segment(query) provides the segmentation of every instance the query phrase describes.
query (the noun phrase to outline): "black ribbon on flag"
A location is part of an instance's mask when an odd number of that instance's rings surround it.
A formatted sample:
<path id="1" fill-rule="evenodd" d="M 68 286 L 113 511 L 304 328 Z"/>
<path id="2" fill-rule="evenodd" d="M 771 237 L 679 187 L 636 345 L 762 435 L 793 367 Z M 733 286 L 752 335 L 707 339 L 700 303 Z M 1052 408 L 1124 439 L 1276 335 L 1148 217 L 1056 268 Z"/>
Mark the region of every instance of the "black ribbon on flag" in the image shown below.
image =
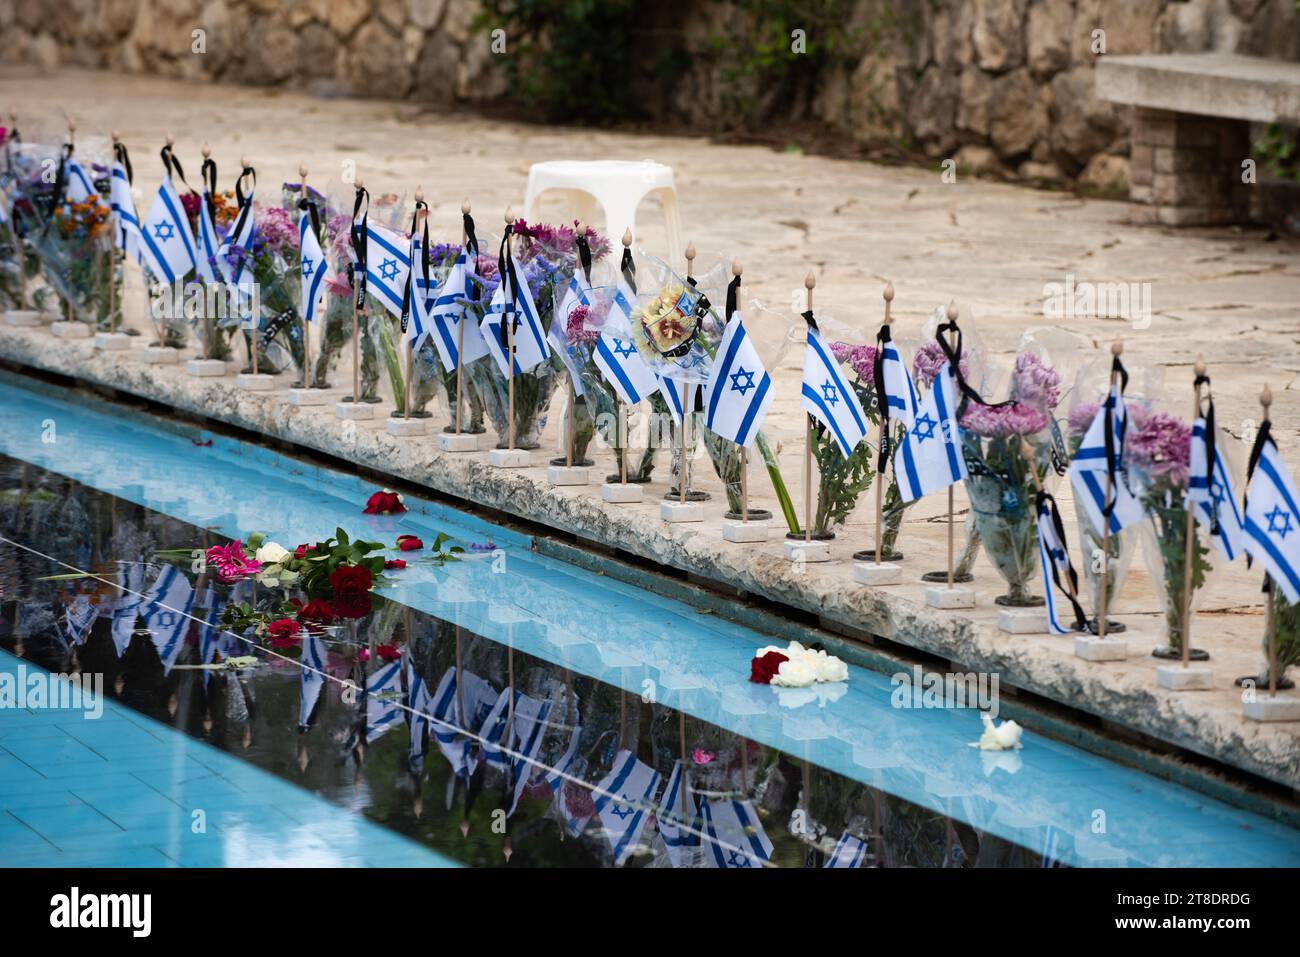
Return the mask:
<path id="1" fill-rule="evenodd" d="M 50 196 L 47 209 L 47 217 L 52 217 L 63 201 L 67 186 L 67 167 L 74 150 L 74 144 L 67 143 L 62 146 L 62 154 L 57 168 L 53 190 Z M 50 222 L 47 218 L 46 232 L 49 228 Z"/>
<path id="2" fill-rule="evenodd" d="M 498 265 L 500 281 L 508 290 L 508 308 L 511 324 L 510 332 L 516 331 L 518 327 L 517 293 L 514 280 L 512 251 L 510 242 L 513 232 L 513 224 L 507 223 L 504 230 L 498 254 Z M 506 317 L 503 313 L 499 329 L 500 340 L 502 349 L 509 357 L 509 337 L 506 325 Z M 507 363 L 511 366 L 509 374 L 514 375 L 512 356 Z"/>
<path id="3" fill-rule="evenodd" d="M 1249 457 L 1246 481 L 1246 489 L 1243 494 L 1242 513 L 1246 513 L 1248 502 L 1250 484 L 1264 448 L 1269 444 L 1275 444 L 1271 436 L 1271 420 L 1266 417 L 1261 424 L 1258 431 Z M 1262 591 L 1266 594 L 1270 592 L 1270 577 L 1266 574 Z M 1246 557 L 1248 569 L 1252 563 L 1252 556 L 1248 551 Z"/>
<path id="4" fill-rule="evenodd" d="M 355 293 L 355 303 L 358 310 L 363 308 L 366 292 L 367 255 L 368 247 L 368 219 L 369 193 L 363 186 L 356 186 L 355 191 L 354 207 L 350 229 L 350 242 L 356 262 L 349 264 L 350 275 Z"/>
<path id="5" fill-rule="evenodd" d="M 119 141 L 114 143 L 113 146 L 115 159 L 122 165 L 127 178 L 128 185 L 133 185 L 133 169 L 126 144 Z"/>
<path id="6" fill-rule="evenodd" d="M 415 281 L 414 270 L 410 269 L 408 273 L 403 293 L 400 322 L 401 332 L 405 335 L 408 328 L 412 291 Z M 425 283 L 424 289 L 428 289 L 429 263 L 429 237 L 427 215 L 424 219 L 420 261 L 421 277 Z M 420 211 L 429 209 L 427 203 L 416 200 L 411 229 L 411 237 L 415 237 L 417 229 L 420 225 Z"/>
<path id="7" fill-rule="evenodd" d="M 470 213 L 463 213 L 463 227 L 466 238 L 463 249 L 466 255 L 467 280 L 470 276 L 477 280 L 477 259 L 480 253 L 480 246 L 476 234 L 474 221 Z M 482 290 L 479 281 L 468 281 L 466 285 L 469 302 L 477 304 Z"/>
<path id="8" fill-rule="evenodd" d="M 955 319 L 939 325 L 936 330 L 936 340 L 949 363 L 951 373 L 955 378 L 960 394 L 964 399 L 989 408 L 999 408 L 1013 405 L 1015 400 L 1009 399 L 996 403 L 987 402 L 966 380 L 961 370 L 960 361 L 963 355 L 963 333 Z M 948 340 L 947 336 L 952 336 L 952 342 Z M 957 414 L 963 410 L 959 407 Z"/>
<path id="9" fill-rule="evenodd" d="M 884 365 L 884 356 L 885 346 L 892 341 L 891 326 L 887 323 L 883 323 L 877 333 L 877 351 L 873 365 L 873 373 L 876 402 L 881 425 L 880 446 L 877 465 L 877 472 L 882 474 L 888 465 L 891 453 L 890 421 L 888 401 L 889 397 L 885 388 Z"/>
<path id="10" fill-rule="evenodd" d="M 1075 614 L 1074 628 L 1079 631 L 1090 632 L 1086 614 L 1076 597 L 1079 587 L 1077 574 L 1069 557 L 1063 523 L 1056 502 L 1051 494 L 1040 488 L 1036 495 L 1036 509 L 1040 515 L 1046 506 L 1057 539 L 1063 547 L 1066 575 L 1069 585 L 1068 589 L 1062 584 L 1060 572 L 1054 556 L 1049 555 L 1052 581 L 1068 598 Z"/>
<path id="11" fill-rule="evenodd" d="M 186 179 L 180 160 L 175 156 L 174 151 L 170 145 L 165 145 L 159 153 L 168 176 L 174 179 L 178 178 L 188 192 L 197 195 Z"/>
<path id="12" fill-rule="evenodd" d="M 1112 388 L 1108 390 L 1105 404 L 1104 433 L 1104 443 L 1107 471 L 1112 478 L 1109 491 L 1103 502 L 1102 514 L 1104 519 L 1109 519 L 1113 513 L 1117 498 L 1115 487 L 1120 478 L 1120 465 L 1114 432 L 1114 409 L 1117 399 Z M 1115 355 L 1112 361 L 1112 383 L 1117 375 L 1119 379 L 1119 397 L 1123 396 L 1127 387 L 1129 376 L 1119 356 Z"/>
<path id="13" fill-rule="evenodd" d="M 204 199 L 210 217 L 215 229 L 216 213 L 215 196 L 217 192 L 217 171 L 216 162 L 208 156 L 203 162 L 201 168 L 201 181 L 203 185 Z"/>
<path id="14" fill-rule="evenodd" d="M 586 281 L 589 286 L 591 282 L 592 256 L 590 246 L 585 234 L 585 230 L 576 232 L 575 245 L 578 255 L 579 263 Z"/>
<path id="15" fill-rule="evenodd" d="M 636 269 L 630 247 L 624 247 L 619 269 L 632 292 L 636 293 L 637 289 L 636 282 Z"/>
<path id="16" fill-rule="evenodd" d="M 741 278 L 738 274 L 729 282 L 726 293 L 725 312 L 725 322 L 729 323 L 733 315 L 738 310 L 738 295 L 741 282 Z M 811 312 L 805 314 L 805 318 L 809 317 Z"/>

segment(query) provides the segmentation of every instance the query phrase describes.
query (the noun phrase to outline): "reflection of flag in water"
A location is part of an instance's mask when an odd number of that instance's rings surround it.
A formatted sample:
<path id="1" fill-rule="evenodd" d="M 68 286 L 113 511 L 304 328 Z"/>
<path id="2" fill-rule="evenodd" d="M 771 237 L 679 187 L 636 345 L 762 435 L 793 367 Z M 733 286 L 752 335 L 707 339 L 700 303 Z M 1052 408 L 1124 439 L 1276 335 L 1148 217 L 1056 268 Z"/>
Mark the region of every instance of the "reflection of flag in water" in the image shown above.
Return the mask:
<path id="1" fill-rule="evenodd" d="M 1219 453 L 1217 440 L 1213 445 L 1214 468 L 1212 474 L 1208 472 L 1209 446 L 1207 442 L 1206 418 L 1198 417 L 1193 424 L 1189 460 L 1189 483 L 1187 497 L 1190 507 L 1195 507 L 1201 522 L 1207 528 L 1210 540 L 1227 561 L 1232 561 L 1243 550 L 1243 522 L 1231 478 Z"/>
<path id="2" fill-rule="evenodd" d="M 459 697 L 457 693 L 458 672 L 453 666 L 444 675 L 433 695 L 431 714 L 435 720 L 431 721 L 432 732 L 440 750 L 450 763 L 454 774 L 463 777 L 471 777 L 477 767 L 479 759 L 474 742 L 465 732 L 476 733 L 483 727 L 499 696 L 488 682 L 469 672 L 463 674 L 464 686 L 462 690 L 467 720 L 458 715 Z"/>
<path id="3" fill-rule="evenodd" d="M 188 579 L 176 568 L 170 565 L 163 567 L 147 594 L 140 611 L 166 673 L 170 672 L 182 648 L 190 620 L 190 613 L 194 595 L 193 588 Z"/>
<path id="4" fill-rule="evenodd" d="M 592 357 L 603 378 L 615 389 L 619 397 L 625 404 L 635 405 L 655 391 L 661 381 L 654 371 L 643 361 L 631 340 L 615 338 L 607 332 L 602 332 L 597 340 Z"/>
<path id="5" fill-rule="evenodd" d="M 546 782 L 553 794 L 558 794 L 564 782 L 565 775 L 569 773 L 576 759 L 581 730 L 578 695 L 572 691 L 572 703 L 565 698 L 566 706 L 563 710 L 564 715 L 575 714 L 575 723 L 570 730 L 569 741 L 564 752 L 552 767 L 543 769 L 546 777 Z"/>
<path id="6" fill-rule="evenodd" d="M 912 426 L 905 432 L 894 457 L 894 468 L 902 501 L 910 502 L 932 492 L 944 489 L 966 477 L 966 468 L 960 445 L 960 431 L 956 416 L 956 386 L 950 363 L 945 362 L 939 370 Z"/>
<path id="7" fill-rule="evenodd" d="M 1274 442 L 1270 439 L 1267 419 L 1260 431 L 1252 456 L 1253 464 L 1248 484 L 1244 526 L 1246 553 L 1262 564 L 1267 574 L 1282 590 L 1289 604 L 1300 602 L 1300 497 Z"/>
<path id="8" fill-rule="evenodd" d="M 1121 387 L 1113 384 L 1106 401 L 1098 411 L 1072 460 L 1068 471 L 1077 501 L 1082 502 L 1094 529 L 1104 529 L 1107 513 L 1111 534 L 1143 520 L 1145 514 L 1141 503 L 1129 489 L 1124 468 L 1124 443 L 1128 420 L 1126 405 Z M 1111 425 L 1111 461 L 1108 462 L 1106 435 L 1108 413 Z M 1111 502 L 1106 501 L 1107 478 L 1110 474 Z"/>
<path id="9" fill-rule="evenodd" d="M 480 326 L 482 336 L 503 375 L 511 375 L 505 329 L 513 328 L 515 355 L 515 374 L 528 371 L 547 359 L 550 353 L 550 346 L 545 337 L 527 281 L 523 279 L 518 264 L 511 258 L 508 263 L 508 272 L 501 277 L 501 281 L 490 302 Z M 503 318 L 516 324 L 512 327 L 503 327 Z"/>
<path id="10" fill-rule="evenodd" d="M 693 865 L 696 852 L 700 845 L 700 823 L 697 798 L 690 786 L 688 776 L 683 774 L 683 764 L 679 759 L 674 765 L 657 811 L 657 826 L 666 847 L 668 858 L 674 867 L 689 867 Z"/>
<path id="11" fill-rule="evenodd" d="M 169 174 L 161 185 L 141 228 L 144 261 L 156 278 L 168 284 L 184 278 L 196 266 L 197 260 L 194 240 L 179 195 Z"/>
<path id="12" fill-rule="evenodd" d="M 142 591 L 144 587 L 144 567 L 143 563 L 119 561 L 116 576 L 120 593 L 113 603 L 112 633 L 115 646 L 119 657 L 126 651 L 130 643 L 143 599 Z"/>
<path id="13" fill-rule="evenodd" d="M 547 770 L 539 761 L 538 757 L 548 726 L 548 722 L 554 704 L 552 700 L 539 700 L 526 695 L 517 694 L 513 719 L 514 754 L 512 765 L 513 796 L 509 814 L 513 814 L 525 788 L 534 778 L 544 777 Z"/>
<path id="14" fill-rule="evenodd" d="M 322 690 L 326 681 L 326 646 L 322 639 L 308 633 L 303 639 L 300 663 L 300 699 L 299 730 L 306 730 L 310 727 Z"/>
<path id="15" fill-rule="evenodd" d="M 867 434 L 866 417 L 854 391 L 845 378 L 839 365 L 818 330 L 810 324 L 808 328 L 801 397 L 801 407 L 829 430 L 845 458 L 849 457 Z"/>
<path id="16" fill-rule="evenodd" d="M 866 854 L 867 846 L 863 840 L 845 831 L 838 840 L 830 856 L 826 858 L 823 868 L 857 868 L 861 866 Z"/>
<path id="17" fill-rule="evenodd" d="M 408 756 L 411 769 L 415 774 L 421 768 L 426 744 L 425 739 L 429 726 L 429 717 L 435 710 L 434 699 L 419 672 L 408 655 L 406 659 L 408 706 L 410 710 L 408 714 L 410 737 L 410 743 Z"/>
<path id="18" fill-rule="evenodd" d="M 1053 825 L 1049 824 L 1045 832 L 1041 868 L 1053 868 L 1059 866 L 1060 840 L 1060 831 Z"/>
<path id="19" fill-rule="evenodd" d="M 383 304 L 392 315 L 400 319 L 402 312 L 403 294 L 409 272 L 409 243 L 405 237 L 394 231 L 371 223 L 368 229 L 366 272 L 367 291 Z"/>
<path id="20" fill-rule="evenodd" d="M 770 859 L 773 847 L 762 828 L 753 803 L 747 800 L 728 799 L 713 801 L 703 799 L 700 806 L 704 825 L 705 865 L 720 868 L 745 868 L 760 867 Z"/>
<path id="21" fill-rule="evenodd" d="M 718 349 L 709 381 L 704 384 L 704 399 L 707 427 L 716 434 L 738 445 L 749 446 L 760 428 L 772 401 L 771 380 L 744 326 L 741 314 L 738 310 L 731 316 Z"/>
<path id="22" fill-rule="evenodd" d="M 85 642 L 98 615 L 98 608 L 90 600 L 89 596 L 84 594 L 78 594 L 67 608 L 65 615 L 65 628 L 67 637 L 71 643 L 79 645 Z"/>
<path id="23" fill-rule="evenodd" d="M 221 630 L 219 623 L 225 601 L 212 587 L 206 587 L 202 596 L 196 602 L 195 609 L 201 619 L 198 630 L 200 657 L 200 663 L 206 664 L 212 663 L 218 647 L 218 638 Z M 203 673 L 203 682 L 206 689 L 210 678 L 210 672 L 206 670 Z"/>
<path id="24" fill-rule="evenodd" d="M 596 813 L 603 826 L 617 866 L 624 862 L 634 847 L 647 821 L 654 795 L 662 778 L 654 769 L 638 760 L 630 751 L 620 750 L 615 757 L 612 769 L 598 784 L 594 804 Z"/>
<path id="25" fill-rule="evenodd" d="M 367 708 L 366 715 L 367 743 L 373 742 L 400 722 L 402 713 L 400 706 L 401 676 L 401 660 L 386 664 L 368 677 L 366 682 Z"/>

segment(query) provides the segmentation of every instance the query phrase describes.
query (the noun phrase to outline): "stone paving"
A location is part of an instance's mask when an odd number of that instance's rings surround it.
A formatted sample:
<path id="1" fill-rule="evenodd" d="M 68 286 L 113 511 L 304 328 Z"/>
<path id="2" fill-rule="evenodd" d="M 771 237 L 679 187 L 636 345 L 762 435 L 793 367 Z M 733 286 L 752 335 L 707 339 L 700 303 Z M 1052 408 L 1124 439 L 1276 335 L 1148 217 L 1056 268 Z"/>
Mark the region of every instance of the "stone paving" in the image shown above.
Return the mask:
<path id="1" fill-rule="evenodd" d="M 1135 383 L 1165 379 L 1168 409 L 1187 415 L 1193 361 L 1203 353 L 1214 379 L 1220 422 L 1243 442 L 1232 453 L 1244 465 L 1264 383 L 1273 388 L 1275 434 L 1288 462 L 1300 472 L 1300 315 L 1300 241 L 1255 231 L 1162 229 L 1127 225 L 1125 205 L 966 179 L 945 183 L 940 169 L 895 168 L 688 139 L 503 124 L 466 114 L 442 115 L 388 102 L 315 99 L 306 95 L 74 71 L 39 76 L 23 68 L 0 69 L 0 102 L 16 105 L 28 140 L 61 134 L 63 107 L 75 112 L 83 138 L 117 127 L 132 150 L 138 186 L 147 197 L 161 178 L 157 150 L 169 132 L 195 182 L 201 143 L 207 139 L 226 181 L 242 154 L 258 167 L 262 189 L 274 188 L 306 161 L 314 183 L 337 182 L 344 162 L 353 162 L 371 190 L 411 193 L 419 183 L 432 201 L 434 235 L 457 232 L 460 201 L 468 194 L 482 229 L 495 231 L 508 204 L 520 212 L 529 163 L 551 159 L 650 159 L 674 166 L 687 236 L 701 249 L 697 267 L 734 256 L 744 263 L 745 290 L 797 322 L 792 310 L 809 268 L 817 274 L 816 309 L 870 338 L 880 320 L 882 283 L 893 280 L 897 336 L 915 339 L 933 308 L 952 300 L 1004 371 L 1021 333 L 1030 327 L 1056 326 L 1056 337 L 1077 343 L 1059 361 L 1079 367 L 1121 336 Z M 1070 652 L 1060 640 L 999 635 L 991 626 L 997 575 L 982 558 L 975 571 L 981 606 L 948 631 L 966 639 L 930 648 L 973 667 L 975 659 L 1016 668 L 1035 658 L 1061 673 L 1044 690 L 1082 707 L 1107 701 L 1105 716 L 1155 733 L 1293 785 L 1300 781 L 1300 753 L 1292 726 L 1264 729 L 1244 724 L 1231 678 L 1258 669 L 1263 619 L 1258 577 L 1241 563 L 1220 572 L 1205 590 L 1197 633 L 1214 656 L 1216 691 L 1177 695 L 1157 690 L 1148 648 L 1161 642 L 1159 608 L 1139 558 L 1116 608 L 1133 627 L 1133 657 L 1123 664 L 1063 669 Z M 1075 281 L 1150 283 L 1151 323 L 1082 316 L 1057 321 L 1044 318 L 1044 285 Z M 822 583 L 782 583 L 776 567 L 747 579 L 804 608 L 824 603 L 835 619 L 853 618 L 875 599 L 843 599 L 849 552 L 868 544 L 866 498 L 833 545 L 834 567 Z M 774 372 L 778 394 L 766 426 L 797 504 L 802 502 L 802 418 L 796 394 L 803 348 L 795 342 Z M 900 539 L 908 576 L 942 566 L 942 495 L 914 507 Z M 49 366 L 51 351 L 31 338 L 6 336 L 5 355 Z M 663 254 L 662 219 L 650 204 L 642 209 L 639 243 Z M 751 484 L 756 506 L 775 506 L 762 473 Z M 133 275 L 134 324 L 145 328 L 143 293 Z M 1101 691 L 1118 681 L 1128 694 L 1122 707 Z M 720 489 L 705 466 L 700 483 L 720 500 Z M 774 342 L 785 329 L 774 318 L 761 335 Z M 726 565 L 728 548 L 720 540 L 708 550 Z M 1063 515 L 1073 515 L 1065 483 L 1060 489 Z M 649 496 L 662 492 L 666 459 Z M 906 585 L 907 605 L 920 595 Z M 759 550 L 780 554 L 776 542 Z"/>

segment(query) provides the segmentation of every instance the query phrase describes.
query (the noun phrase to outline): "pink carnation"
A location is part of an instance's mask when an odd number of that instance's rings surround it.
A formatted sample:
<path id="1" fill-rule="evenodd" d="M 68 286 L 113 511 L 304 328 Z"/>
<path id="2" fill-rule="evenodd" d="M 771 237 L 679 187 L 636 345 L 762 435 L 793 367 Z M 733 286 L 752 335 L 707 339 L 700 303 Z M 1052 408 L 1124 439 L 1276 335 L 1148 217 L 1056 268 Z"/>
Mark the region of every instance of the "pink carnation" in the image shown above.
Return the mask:
<path id="1" fill-rule="evenodd" d="M 836 342 L 830 346 L 837 361 L 847 364 L 853 370 L 860 384 L 869 387 L 874 384 L 875 362 L 878 350 L 875 346 L 865 345 L 853 345 L 842 342 Z"/>
<path id="2" fill-rule="evenodd" d="M 298 248 L 299 240 L 299 232 L 292 220 L 288 211 L 280 207 L 257 206 L 254 219 L 256 233 L 269 248 L 281 252 Z"/>
<path id="3" fill-rule="evenodd" d="M 914 358 L 913 369 L 913 376 L 915 384 L 922 388 L 928 388 L 948 358 L 939 343 L 935 341 L 929 341 L 919 347 Z M 959 369 L 963 377 L 968 375 L 969 370 L 967 357 L 963 355 L 959 363 Z"/>
<path id="4" fill-rule="evenodd" d="M 1068 428 L 1072 437 L 1082 437 L 1090 427 L 1101 407 L 1101 403 L 1084 403 L 1070 412 L 1068 418 Z"/>
<path id="5" fill-rule="evenodd" d="M 1141 425 L 1128 435 L 1124 446 L 1125 464 L 1145 474 L 1150 481 L 1165 480 L 1173 486 L 1184 486 L 1188 480 L 1191 430 L 1187 424 L 1169 413 L 1158 412 L 1144 417 Z"/>
<path id="6" fill-rule="evenodd" d="M 250 575 L 256 575 L 261 569 L 261 563 L 248 555 L 243 551 L 242 541 L 238 540 L 224 546 L 211 546 L 206 553 L 206 561 L 217 569 L 217 576 L 220 583 L 229 584 L 242 580 Z"/>
<path id="7" fill-rule="evenodd" d="M 972 403 L 963 415 L 960 423 L 962 427 L 986 438 L 1003 439 L 1012 436 L 1032 436 L 1046 429 L 1050 422 L 1047 414 L 1031 405 L 1018 402 L 1008 406 L 988 406 Z"/>
<path id="8" fill-rule="evenodd" d="M 1030 404 L 1048 413 L 1055 409 L 1060 400 L 1060 376 L 1057 371 L 1042 361 L 1040 357 L 1033 353 L 1021 353 L 1016 356 L 1012 385 L 1012 397 L 1023 403 Z"/>
<path id="9" fill-rule="evenodd" d="M 589 308 L 585 306 L 577 306 L 570 313 L 566 325 L 566 336 L 570 345 L 593 345 L 599 337 L 599 333 L 586 327 L 589 315 Z"/>

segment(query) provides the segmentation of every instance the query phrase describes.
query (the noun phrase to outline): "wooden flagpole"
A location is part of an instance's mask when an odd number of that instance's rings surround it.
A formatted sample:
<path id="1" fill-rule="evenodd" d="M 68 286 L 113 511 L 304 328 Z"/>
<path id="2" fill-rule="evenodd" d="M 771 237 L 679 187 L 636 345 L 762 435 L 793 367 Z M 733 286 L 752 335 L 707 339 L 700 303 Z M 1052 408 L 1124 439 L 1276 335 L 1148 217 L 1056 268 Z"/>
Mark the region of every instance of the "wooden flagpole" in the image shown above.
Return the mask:
<path id="1" fill-rule="evenodd" d="M 117 272 L 117 234 L 115 228 L 109 246 L 109 275 L 108 273 L 110 334 L 116 335 L 117 329 L 116 276 Z M 116 163 L 116 147 L 120 142 L 119 130 L 111 130 L 111 138 L 113 146 L 113 162 Z M 114 222 L 111 210 L 112 174 L 110 163 L 110 223 Z"/>
<path id="2" fill-rule="evenodd" d="M 251 354 L 251 363 L 252 375 L 256 377 L 259 373 L 258 350 L 259 317 L 254 315 L 250 303 L 249 321 L 250 331 L 249 346 Z M 242 185 L 245 178 L 244 170 L 248 169 L 247 157 L 241 156 L 240 160 L 241 172 L 237 182 Z M 235 293 L 241 312 L 243 308 L 242 296 L 236 288 Z M 253 215 L 252 198 L 249 197 L 249 215 Z"/>
<path id="3" fill-rule="evenodd" d="M 1108 584 L 1109 564 L 1110 521 L 1105 512 L 1114 491 L 1114 476 L 1108 462 L 1102 520 L 1103 527 L 1102 550 L 1102 559 L 1099 582 L 1099 614 L 1096 634 L 1099 639 L 1106 639 L 1109 596 Z M 1112 368 L 1106 401 L 1103 405 L 1107 415 L 1112 415 L 1111 398 L 1119 377 L 1117 372 Z M 1116 341 L 1111 348 L 1112 356 L 1117 359 L 1123 354 L 1123 341 Z"/>
<path id="4" fill-rule="evenodd" d="M 874 564 L 878 566 L 882 563 L 883 539 L 882 523 L 883 509 L 883 491 L 885 471 L 888 462 L 880 467 L 875 478 L 875 551 Z M 891 282 L 887 282 L 883 290 L 884 308 L 883 326 L 889 327 L 892 323 L 891 307 L 895 292 Z M 886 440 L 885 431 L 885 419 L 882 414 L 879 419 L 877 449 L 882 449 Z M 878 396 L 884 395 L 884 382 L 874 382 L 876 392 Z"/>
<path id="5" fill-rule="evenodd" d="M 403 420 L 409 421 L 412 396 L 413 352 L 413 341 L 409 335 L 405 333 L 406 343 L 406 371 L 404 387 Z M 417 209 L 414 226 L 417 233 L 428 217 L 428 208 Z M 412 296 L 424 294 L 419 290 L 417 283 L 417 277 L 411 276 L 409 280 Z M 424 194 L 421 186 L 417 186 L 415 197 L 417 204 L 424 202 Z"/>
<path id="6" fill-rule="evenodd" d="M 458 323 L 457 340 L 456 396 L 454 421 L 455 434 L 460 436 L 462 429 L 463 379 L 463 369 L 464 365 L 463 354 L 465 325 L 468 321 L 468 312 L 463 312 Z M 468 241 L 468 235 L 463 223 L 462 228 L 462 251 L 466 258 L 466 269 L 471 268 L 468 261 L 469 251 L 465 248 Z M 472 210 L 470 202 L 467 197 L 462 204 L 461 209 L 463 216 L 468 216 Z"/>
<path id="7" fill-rule="evenodd" d="M 311 318 L 316 311 L 317 303 L 314 297 L 311 303 L 302 303 L 303 362 L 302 377 L 304 390 L 310 388 L 309 332 L 311 323 Z M 303 201 L 309 203 L 307 180 L 308 171 L 306 165 L 300 163 L 299 172 Z M 313 226 L 308 209 L 303 209 L 301 215 L 309 216 L 308 223 L 309 227 Z M 300 272 L 301 270 L 301 248 L 300 250 Z M 321 237 L 317 236 L 317 242 Z"/>
<path id="8" fill-rule="evenodd" d="M 353 393 L 352 401 L 355 408 L 360 401 L 359 393 L 360 365 L 359 323 L 357 295 L 358 283 L 364 282 L 364 277 L 356 277 L 355 269 L 363 265 L 358 261 L 354 266 L 352 327 Z M 357 191 L 363 190 L 363 181 L 358 175 L 354 181 L 354 186 Z M 365 215 L 368 216 L 368 207 Z"/>
<path id="9" fill-rule="evenodd" d="M 1188 502 L 1186 515 L 1183 592 L 1183 604 L 1182 665 L 1184 669 L 1190 667 L 1191 656 L 1192 592 L 1193 568 L 1195 553 L 1195 507 Z M 1198 355 L 1195 364 L 1193 424 L 1200 416 L 1202 398 L 1201 379 L 1205 374 L 1207 368 L 1202 355 Z M 1207 447 L 1212 437 L 1206 436 Z M 1206 489 L 1212 494 L 1213 489 Z"/>
<path id="10" fill-rule="evenodd" d="M 682 380 L 682 424 L 680 441 L 679 476 L 679 504 L 686 504 L 689 481 L 688 476 L 687 450 L 690 436 L 690 390 L 688 381 Z M 696 249 L 693 242 L 689 242 L 685 254 L 687 264 L 686 275 L 687 281 L 693 277 L 693 263 L 696 256 Z"/>
<path id="11" fill-rule="evenodd" d="M 749 523 L 748 463 L 747 447 L 742 444 L 740 448 L 740 475 L 741 497 L 741 521 L 744 525 Z M 740 279 L 742 275 L 742 267 L 738 260 L 732 260 L 732 272 L 735 279 Z M 737 309 L 739 312 L 739 301 L 737 301 Z"/>
<path id="12" fill-rule="evenodd" d="M 28 309 L 28 295 L 25 250 L 16 231 L 15 218 L 11 207 L 8 222 L 12 241 L 16 251 L 19 266 L 20 292 L 21 301 L 20 307 L 23 311 Z M 11 111 L 9 115 L 10 125 L 9 129 L 10 133 L 17 127 L 17 118 L 16 113 Z"/>
<path id="13" fill-rule="evenodd" d="M 1275 594 L 1276 584 L 1270 580 L 1266 595 L 1265 623 L 1266 627 L 1266 637 L 1269 660 L 1269 698 L 1276 698 L 1278 679 L 1278 661 L 1276 635 L 1275 606 Z M 1261 392 L 1260 401 L 1262 416 L 1261 421 L 1268 421 L 1273 397 L 1270 387 L 1266 384 Z"/>
<path id="14" fill-rule="evenodd" d="M 515 350 L 514 329 L 515 317 L 513 313 L 507 314 L 503 312 L 503 321 L 506 325 L 507 343 L 508 415 L 507 430 L 507 449 L 512 452 L 515 447 Z M 515 219 L 513 206 L 507 208 L 504 218 L 507 225 L 512 225 Z M 509 280 L 513 286 L 514 274 L 509 277 L 502 277 L 502 282 Z M 507 243 L 513 246 L 513 236 L 507 238 Z M 518 290 L 514 290 L 515 295 L 518 296 Z"/>
<path id="15" fill-rule="evenodd" d="M 626 447 L 627 435 L 627 416 L 626 407 L 621 398 L 616 395 L 618 410 L 617 439 L 619 454 L 619 462 L 620 484 L 627 485 L 627 451 Z M 625 249 L 629 249 L 633 240 L 631 229 L 627 227 L 622 237 L 622 243 Z M 629 307 L 633 304 L 629 303 Z"/>
<path id="16" fill-rule="evenodd" d="M 954 586 L 954 564 L 955 552 L 954 529 L 954 505 L 955 483 L 950 483 L 947 488 L 947 557 L 946 580 L 947 589 L 951 591 Z M 946 314 L 947 321 L 954 324 L 957 320 L 959 313 L 954 301 L 950 301 L 947 307 Z M 949 441 L 949 437 L 944 436 L 944 441 Z M 937 387 L 939 383 L 935 383 L 932 387 Z"/>
<path id="17" fill-rule="evenodd" d="M 811 543 L 812 537 L 811 529 L 813 521 L 812 462 L 813 416 L 805 412 L 805 448 L 804 465 L 805 543 Z M 810 270 L 804 281 L 806 293 L 805 310 L 810 313 L 813 309 L 813 293 L 816 283 L 815 274 Z"/>

